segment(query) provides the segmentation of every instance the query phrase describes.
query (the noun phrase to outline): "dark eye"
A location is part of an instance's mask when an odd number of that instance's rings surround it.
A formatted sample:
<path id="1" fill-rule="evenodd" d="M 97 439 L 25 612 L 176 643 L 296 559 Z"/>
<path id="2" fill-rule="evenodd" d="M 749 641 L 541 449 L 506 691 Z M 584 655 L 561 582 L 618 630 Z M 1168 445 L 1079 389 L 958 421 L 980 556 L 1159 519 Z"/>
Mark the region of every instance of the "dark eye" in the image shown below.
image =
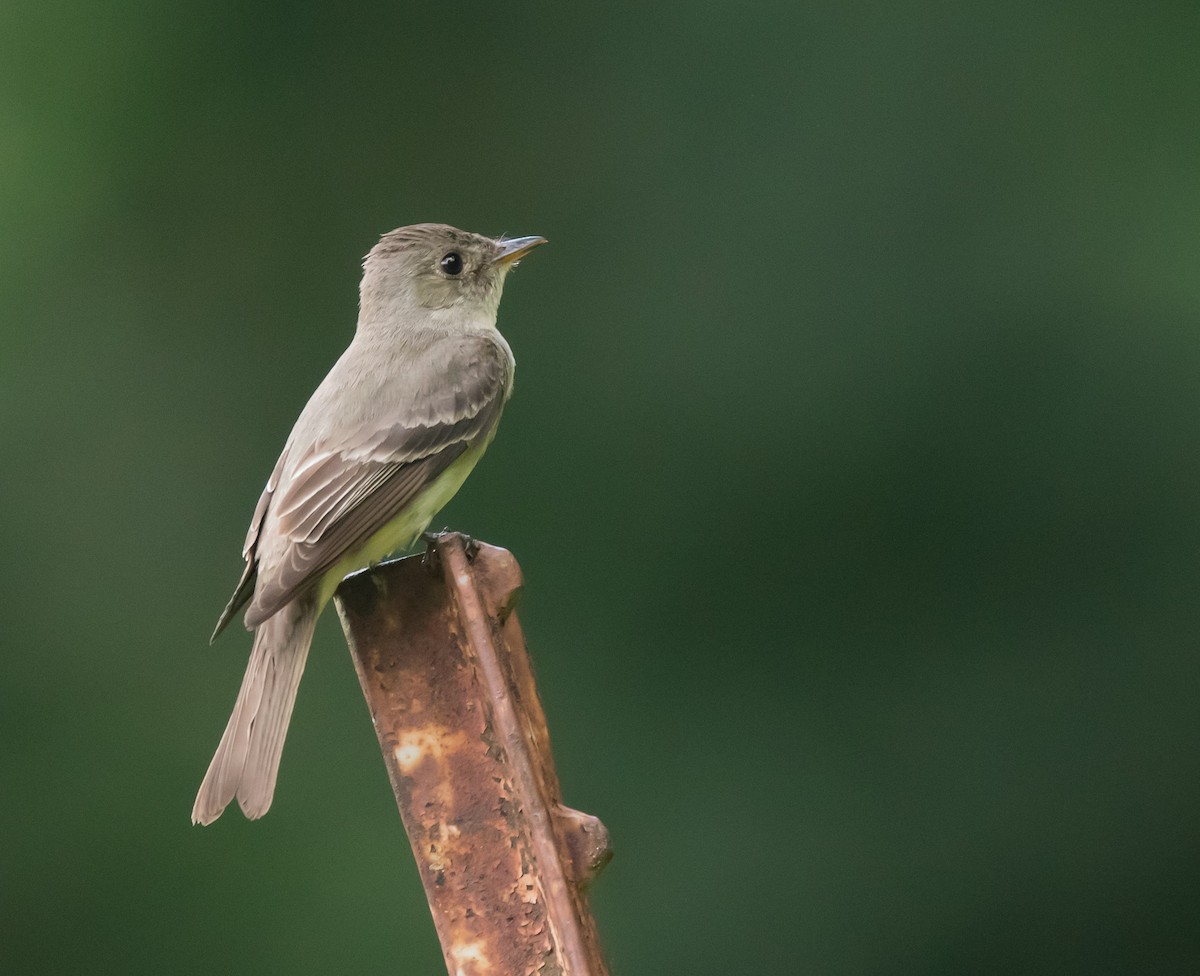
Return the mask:
<path id="1" fill-rule="evenodd" d="M 461 254 L 455 251 L 450 251 L 441 258 L 439 263 L 442 271 L 449 276 L 457 276 L 463 271 L 463 260 Z"/>

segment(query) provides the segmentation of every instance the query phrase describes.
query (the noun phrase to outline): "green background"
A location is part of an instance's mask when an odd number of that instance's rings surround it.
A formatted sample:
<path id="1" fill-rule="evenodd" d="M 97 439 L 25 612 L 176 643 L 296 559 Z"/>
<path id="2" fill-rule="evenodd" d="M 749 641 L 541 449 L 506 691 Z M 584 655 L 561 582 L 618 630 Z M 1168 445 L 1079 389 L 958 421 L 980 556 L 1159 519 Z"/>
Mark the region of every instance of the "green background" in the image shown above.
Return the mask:
<path id="1" fill-rule="evenodd" d="M 240 570 L 239 549 L 255 500 L 298 410 L 352 334 L 360 257 L 384 230 L 420 219 L 551 239 L 510 279 L 499 322 L 518 358 L 517 390 L 489 456 L 440 520 L 516 552 L 528 581 L 523 611 L 568 802 L 606 820 L 618 851 L 593 900 L 616 974 L 1194 973 L 1200 944 L 1198 504 L 1200 379 L 1200 12 L 1195 3 L 361 4 L 122 1 L 0 5 L 0 585 L 0 970 L 6 973 L 439 973 L 441 957 L 335 615 L 320 625 L 270 816 L 251 825 L 232 812 L 207 831 L 187 822 L 193 795 L 228 715 L 250 642 L 236 628 L 210 650 L 206 637 Z"/>

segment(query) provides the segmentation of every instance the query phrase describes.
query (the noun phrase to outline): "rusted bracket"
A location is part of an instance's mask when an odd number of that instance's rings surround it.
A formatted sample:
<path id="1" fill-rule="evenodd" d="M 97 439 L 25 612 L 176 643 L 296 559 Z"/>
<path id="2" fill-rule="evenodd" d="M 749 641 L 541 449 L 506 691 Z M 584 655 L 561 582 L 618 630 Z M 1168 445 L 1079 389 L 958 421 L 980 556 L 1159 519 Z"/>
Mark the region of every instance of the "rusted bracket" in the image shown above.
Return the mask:
<path id="1" fill-rule="evenodd" d="M 407 557 L 351 576 L 338 588 L 335 601 L 375 726 L 401 814 L 420 871 L 450 976 L 608 976 L 584 889 L 611 857 L 606 829 L 598 819 L 563 806 L 551 755 L 547 727 L 515 609 L 523 586 L 519 566 L 510 552 L 446 532 L 436 537 L 427 555 Z"/>

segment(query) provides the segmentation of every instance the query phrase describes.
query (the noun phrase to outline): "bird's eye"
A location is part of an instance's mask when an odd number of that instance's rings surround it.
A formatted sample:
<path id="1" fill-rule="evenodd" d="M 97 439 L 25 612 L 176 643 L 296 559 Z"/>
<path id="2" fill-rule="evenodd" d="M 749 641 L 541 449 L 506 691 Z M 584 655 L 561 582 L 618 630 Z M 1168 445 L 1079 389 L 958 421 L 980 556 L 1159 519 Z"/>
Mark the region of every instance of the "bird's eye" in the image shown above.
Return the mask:
<path id="1" fill-rule="evenodd" d="M 440 260 L 439 264 L 442 271 L 447 275 L 452 277 L 457 276 L 462 272 L 464 266 L 461 254 L 456 251 L 451 251 L 444 255 Z"/>

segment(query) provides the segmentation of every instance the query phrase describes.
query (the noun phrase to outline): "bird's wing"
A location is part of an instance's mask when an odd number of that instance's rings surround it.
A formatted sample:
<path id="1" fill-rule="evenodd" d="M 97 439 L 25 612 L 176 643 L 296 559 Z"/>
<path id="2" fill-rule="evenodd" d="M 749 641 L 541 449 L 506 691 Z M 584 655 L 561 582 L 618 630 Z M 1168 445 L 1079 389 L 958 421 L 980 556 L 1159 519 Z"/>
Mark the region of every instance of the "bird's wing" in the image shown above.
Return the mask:
<path id="1" fill-rule="evenodd" d="M 239 609 L 252 598 L 256 585 L 258 564 L 256 554 L 256 547 L 261 527 L 288 456 L 287 447 L 279 458 L 257 503 L 243 547 L 242 554 L 246 562 L 242 575 L 232 596 L 223 611 L 210 639 L 210 645 L 226 626 Z"/>
<path id="2" fill-rule="evenodd" d="M 455 341 L 457 346 L 437 375 L 425 378 L 420 395 L 421 416 L 367 429 L 361 425 L 338 436 L 336 444 L 320 441 L 306 449 L 291 448 L 297 455 L 282 462 L 259 503 L 247 542 L 247 569 L 221 624 L 254 593 L 244 621 L 252 629 L 315 584 L 346 554 L 355 550 L 389 522 L 473 444 L 490 433 L 499 419 L 511 381 L 511 359 L 506 349 L 487 336 Z"/>

